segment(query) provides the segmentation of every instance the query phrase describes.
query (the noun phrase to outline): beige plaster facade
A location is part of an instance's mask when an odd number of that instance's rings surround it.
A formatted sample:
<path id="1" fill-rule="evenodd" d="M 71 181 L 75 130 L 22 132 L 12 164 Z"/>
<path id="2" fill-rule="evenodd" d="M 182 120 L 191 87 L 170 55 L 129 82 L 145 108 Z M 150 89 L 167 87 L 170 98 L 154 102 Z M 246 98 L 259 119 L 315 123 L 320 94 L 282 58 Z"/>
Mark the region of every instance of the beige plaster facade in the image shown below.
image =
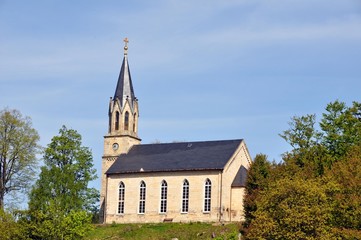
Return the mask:
<path id="1" fill-rule="evenodd" d="M 106 178 L 106 197 L 105 202 L 106 216 L 104 220 L 105 224 L 114 222 L 119 223 L 158 222 L 170 221 L 177 222 L 216 222 L 239 221 L 243 220 L 243 204 L 244 188 L 240 187 L 231 187 L 233 181 L 240 166 L 249 167 L 250 159 L 246 145 L 242 142 L 238 149 L 230 159 L 223 171 L 193 171 L 142 173 L 111 175 Z M 189 208 L 187 212 L 182 212 L 182 199 L 183 183 L 186 179 L 189 183 Z M 167 209 L 166 213 L 160 213 L 161 189 L 161 184 L 163 180 L 167 182 Z M 205 183 L 208 178 L 211 182 L 211 211 L 204 211 L 205 187 Z M 140 183 L 143 181 L 146 185 L 145 212 L 139 214 L 140 188 Z M 121 182 L 123 182 L 125 191 L 124 202 L 124 213 L 118 213 L 119 193 L 119 187 Z"/>

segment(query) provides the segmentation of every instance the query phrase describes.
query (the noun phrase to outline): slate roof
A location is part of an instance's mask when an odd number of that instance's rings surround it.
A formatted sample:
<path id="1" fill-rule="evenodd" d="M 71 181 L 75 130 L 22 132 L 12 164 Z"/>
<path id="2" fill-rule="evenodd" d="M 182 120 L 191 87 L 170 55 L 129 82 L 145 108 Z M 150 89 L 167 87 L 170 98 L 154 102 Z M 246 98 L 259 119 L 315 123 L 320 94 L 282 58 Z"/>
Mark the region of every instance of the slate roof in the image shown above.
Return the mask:
<path id="1" fill-rule="evenodd" d="M 131 107 L 133 107 L 133 103 L 135 99 L 135 96 L 131 78 L 129 66 L 127 58 L 126 54 L 123 59 L 123 60 L 118 80 L 113 100 L 119 99 L 120 103 L 120 106 L 123 107 L 127 98 L 129 101 L 130 99 Z"/>
<path id="2" fill-rule="evenodd" d="M 248 171 L 243 165 L 242 165 L 238 171 L 231 185 L 231 187 L 244 187 L 246 186 L 246 182 Z"/>
<path id="3" fill-rule="evenodd" d="M 118 158 L 108 170 L 106 174 L 130 173 L 149 172 L 189 171 L 192 170 L 223 170 L 225 165 L 239 146 L 243 140 L 241 138 L 236 140 L 209 141 L 199 142 L 184 142 L 176 143 L 154 144 L 134 145 L 127 154 L 121 154 Z"/>

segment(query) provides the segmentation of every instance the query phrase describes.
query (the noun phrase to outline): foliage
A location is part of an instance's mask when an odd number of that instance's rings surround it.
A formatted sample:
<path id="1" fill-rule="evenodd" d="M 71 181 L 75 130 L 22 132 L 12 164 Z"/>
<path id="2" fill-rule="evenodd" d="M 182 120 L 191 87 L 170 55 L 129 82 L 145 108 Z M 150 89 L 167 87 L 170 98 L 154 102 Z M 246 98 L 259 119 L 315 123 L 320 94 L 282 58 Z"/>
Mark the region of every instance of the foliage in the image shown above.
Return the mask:
<path id="1" fill-rule="evenodd" d="M 337 101 L 328 104 L 320 122 L 320 128 L 316 129 L 316 115 L 309 115 L 298 117 L 293 117 L 289 129 L 280 134 L 294 149 L 282 155 L 284 162 L 272 166 L 267 176 L 267 184 L 263 184 L 263 189 L 252 195 L 253 215 L 247 214 L 248 195 L 246 198 L 246 223 L 245 227 L 246 239 L 360 239 L 361 233 L 361 104 L 354 101 L 352 107 L 347 107 L 345 103 Z"/>
<path id="2" fill-rule="evenodd" d="M 346 154 L 352 147 L 361 143 L 361 103 L 353 102 L 352 106 L 348 108 L 344 102 L 335 101 L 326 105 L 326 112 L 320 122 L 321 131 L 317 131 L 315 127 L 316 119 L 316 115 L 308 115 L 300 117 L 293 117 L 290 123 L 290 128 L 279 135 L 286 140 L 293 148 L 292 151 L 284 154 L 284 161 L 287 162 L 291 161 L 302 168 L 306 165 L 310 165 L 316 175 L 322 175 L 325 168 L 330 168 L 332 164 Z"/>
<path id="3" fill-rule="evenodd" d="M 23 218 L 19 220 L 19 223 L 24 225 L 27 231 L 27 235 L 32 239 L 58 239 L 67 240 L 80 239 L 84 237 L 86 233 L 92 230 L 93 226 L 90 224 L 92 215 L 85 211 L 70 211 L 67 215 L 59 217 L 55 217 L 52 215 L 53 211 L 46 213 L 39 211 L 33 211 L 27 213 L 30 218 L 30 220 Z"/>
<path id="4" fill-rule="evenodd" d="M 333 227 L 332 232 L 336 238 L 336 239 L 349 240 L 357 240 L 361 239 L 361 231 L 360 229 L 356 230 L 355 229 L 339 228 L 334 228 Z"/>
<path id="5" fill-rule="evenodd" d="M 308 115 L 299 117 L 293 117 L 291 122 L 289 122 L 290 127 L 291 128 L 283 132 L 284 133 L 279 135 L 288 142 L 292 146 L 295 151 L 299 151 L 301 149 L 306 149 L 314 146 L 319 143 L 321 137 L 320 133 L 316 131 L 314 126 L 316 122 L 316 115 L 312 115 Z"/>
<path id="6" fill-rule="evenodd" d="M 244 201 L 244 205 L 245 215 L 246 220 L 244 223 L 244 228 L 247 228 L 252 220 L 254 219 L 254 212 L 258 209 L 255 201 L 258 195 L 259 191 L 263 190 L 267 184 L 268 177 L 270 172 L 271 165 L 267 160 L 267 156 L 262 154 L 257 154 L 252 164 L 249 169 L 247 178 L 246 187 L 246 193 Z"/>
<path id="7" fill-rule="evenodd" d="M 19 239 L 17 240 L 27 239 L 24 226 L 23 226 L 15 221 L 15 219 L 13 215 L 4 211 L 0 209 L 0 240 L 6 240 Z"/>
<path id="8" fill-rule="evenodd" d="M 41 210 L 45 212 L 52 206 L 56 211 L 67 214 L 72 210 L 77 210 L 90 209 L 93 203 L 89 197 L 91 196 L 96 197 L 93 189 L 88 189 L 88 183 L 96 178 L 95 169 L 93 169 L 92 156 L 90 150 L 86 147 L 81 146 L 81 136 L 74 130 L 68 129 L 64 125 L 59 132 L 60 136 L 55 136 L 45 150 L 44 159 L 45 166 L 41 168 L 40 178 L 37 182 L 30 195 L 30 201 L 29 205 L 30 209 Z"/>
<path id="9" fill-rule="evenodd" d="M 40 148 L 37 143 L 39 140 L 39 136 L 36 130 L 32 127 L 32 123 L 30 117 L 23 117 L 21 113 L 16 110 L 5 109 L 0 112 L 0 209 L 4 209 L 4 200 L 6 195 L 13 192 L 26 189 L 28 188 L 34 175 L 37 166 L 36 155 Z"/>
<path id="10" fill-rule="evenodd" d="M 285 178 L 274 182 L 270 183 L 268 189 L 260 193 L 260 196 L 255 214 L 255 219 L 251 224 L 247 235 L 247 239 L 332 239 L 329 223 L 331 218 L 331 205 L 329 199 L 328 192 L 332 192 L 333 188 L 332 184 L 325 184 L 318 180 L 304 180 L 301 178 Z"/>
<path id="11" fill-rule="evenodd" d="M 92 155 L 89 149 L 82 146 L 81 137 L 75 130 L 67 129 L 64 125 L 59 132 L 59 136 L 53 137 L 51 142 L 46 149 L 44 155 L 44 160 L 45 166 L 42 167 L 39 179 L 30 194 L 29 211 L 29 225 L 30 233 L 33 237 L 50 239 L 79 239 L 89 227 L 91 220 L 91 213 L 94 209 L 99 194 L 96 190 L 88 187 L 88 183 L 96 177 L 92 162 Z"/>
<path id="12" fill-rule="evenodd" d="M 322 130 L 324 131 L 323 142 L 332 157 L 333 156 L 336 161 L 338 157 L 343 157 L 351 147 L 361 143 L 361 103 L 353 102 L 353 105 L 351 107 L 347 107 L 345 103 L 337 101 L 328 104 L 326 108 L 327 113 L 324 113 L 320 125 Z"/>
<path id="13" fill-rule="evenodd" d="M 341 160 L 335 163 L 332 168 L 325 174 L 330 178 L 337 182 L 340 190 L 337 192 L 334 198 L 333 220 L 332 223 L 334 227 L 345 229 L 361 229 L 361 159 L 361 145 L 349 150 L 349 153 Z"/>
<path id="14" fill-rule="evenodd" d="M 323 174 L 325 167 L 330 165 L 330 162 L 327 150 L 324 145 L 321 144 L 322 140 L 322 133 L 315 129 L 316 117 L 315 115 L 307 115 L 305 116 L 297 117 L 293 117 L 291 122 L 289 124 L 291 128 L 283 132 L 284 133 L 279 135 L 288 142 L 293 148 L 292 152 L 288 152 L 283 155 L 283 160 L 290 165 L 295 165 L 301 168 L 308 168 L 310 172 L 317 176 Z"/>

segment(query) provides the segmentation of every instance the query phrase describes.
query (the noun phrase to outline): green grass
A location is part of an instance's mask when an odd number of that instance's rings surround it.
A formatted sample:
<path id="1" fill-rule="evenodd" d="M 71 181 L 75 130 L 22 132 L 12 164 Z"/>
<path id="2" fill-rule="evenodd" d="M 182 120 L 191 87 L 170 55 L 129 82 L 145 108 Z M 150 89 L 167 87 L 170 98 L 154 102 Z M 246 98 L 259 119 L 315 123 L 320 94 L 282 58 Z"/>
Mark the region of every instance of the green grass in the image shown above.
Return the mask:
<path id="1" fill-rule="evenodd" d="M 170 240 L 173 238 L 178 238 L 179 240 L 192 239 L 237 239 L 239 229 L 240 225 L 237 223 L 232 223 L 224 225 L 208 223 L 160 223 L 152 224 L 120 224 L 100 225 L 96 225 L 93 231 L 89 232 L 85 239 L 90 240 L 142 240 L 146 239 L 149 240 Z M 216 237 L 217 238 L 212 238 L 212 234 Z"/>

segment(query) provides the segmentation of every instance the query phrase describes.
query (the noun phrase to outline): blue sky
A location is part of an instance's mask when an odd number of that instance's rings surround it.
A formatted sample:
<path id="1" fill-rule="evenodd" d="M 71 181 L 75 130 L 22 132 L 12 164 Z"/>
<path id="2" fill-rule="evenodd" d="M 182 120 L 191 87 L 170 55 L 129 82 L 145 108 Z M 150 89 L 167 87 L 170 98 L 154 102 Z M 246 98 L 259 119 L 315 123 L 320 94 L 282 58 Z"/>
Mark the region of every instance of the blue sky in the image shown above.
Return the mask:
<path id="1" fill-rule="evenodd" d="M 351 105 L 352 101 L 361 102 L 361 2 L 357 0 L 296 0 L 278 1 L 274 0 L 184 1 L 41 1 L 0 0 L 0 110 L 6 107 L 18 109 L 25 115 L 30 116 L 41 137 L 41 145 L 46 146 L 63 124 L 78 131 L 83 137 L 83 144 L 92 149 L 95 166 L 100 173 L 103 145 L 103 137 L 107 130 L 107 116 L 109 97 L 113 96 L 123 56 L 123 38 L 129 37 L 129 61 L 135 92 L 140 105 L 139 135 L 145 144 L 159 140 L 163 142 L 232 139 L 244 138 L 253 158 L 258 153 L 268 154 L 270 160 L 280 161 L 282 153 L 290 148 L 278 134 L 287 129 L 291 117 L 314 113 L 320 118 L 327 103 L 338 99 Z M 99 188 L 99 180 L 93 185 Z"/>

